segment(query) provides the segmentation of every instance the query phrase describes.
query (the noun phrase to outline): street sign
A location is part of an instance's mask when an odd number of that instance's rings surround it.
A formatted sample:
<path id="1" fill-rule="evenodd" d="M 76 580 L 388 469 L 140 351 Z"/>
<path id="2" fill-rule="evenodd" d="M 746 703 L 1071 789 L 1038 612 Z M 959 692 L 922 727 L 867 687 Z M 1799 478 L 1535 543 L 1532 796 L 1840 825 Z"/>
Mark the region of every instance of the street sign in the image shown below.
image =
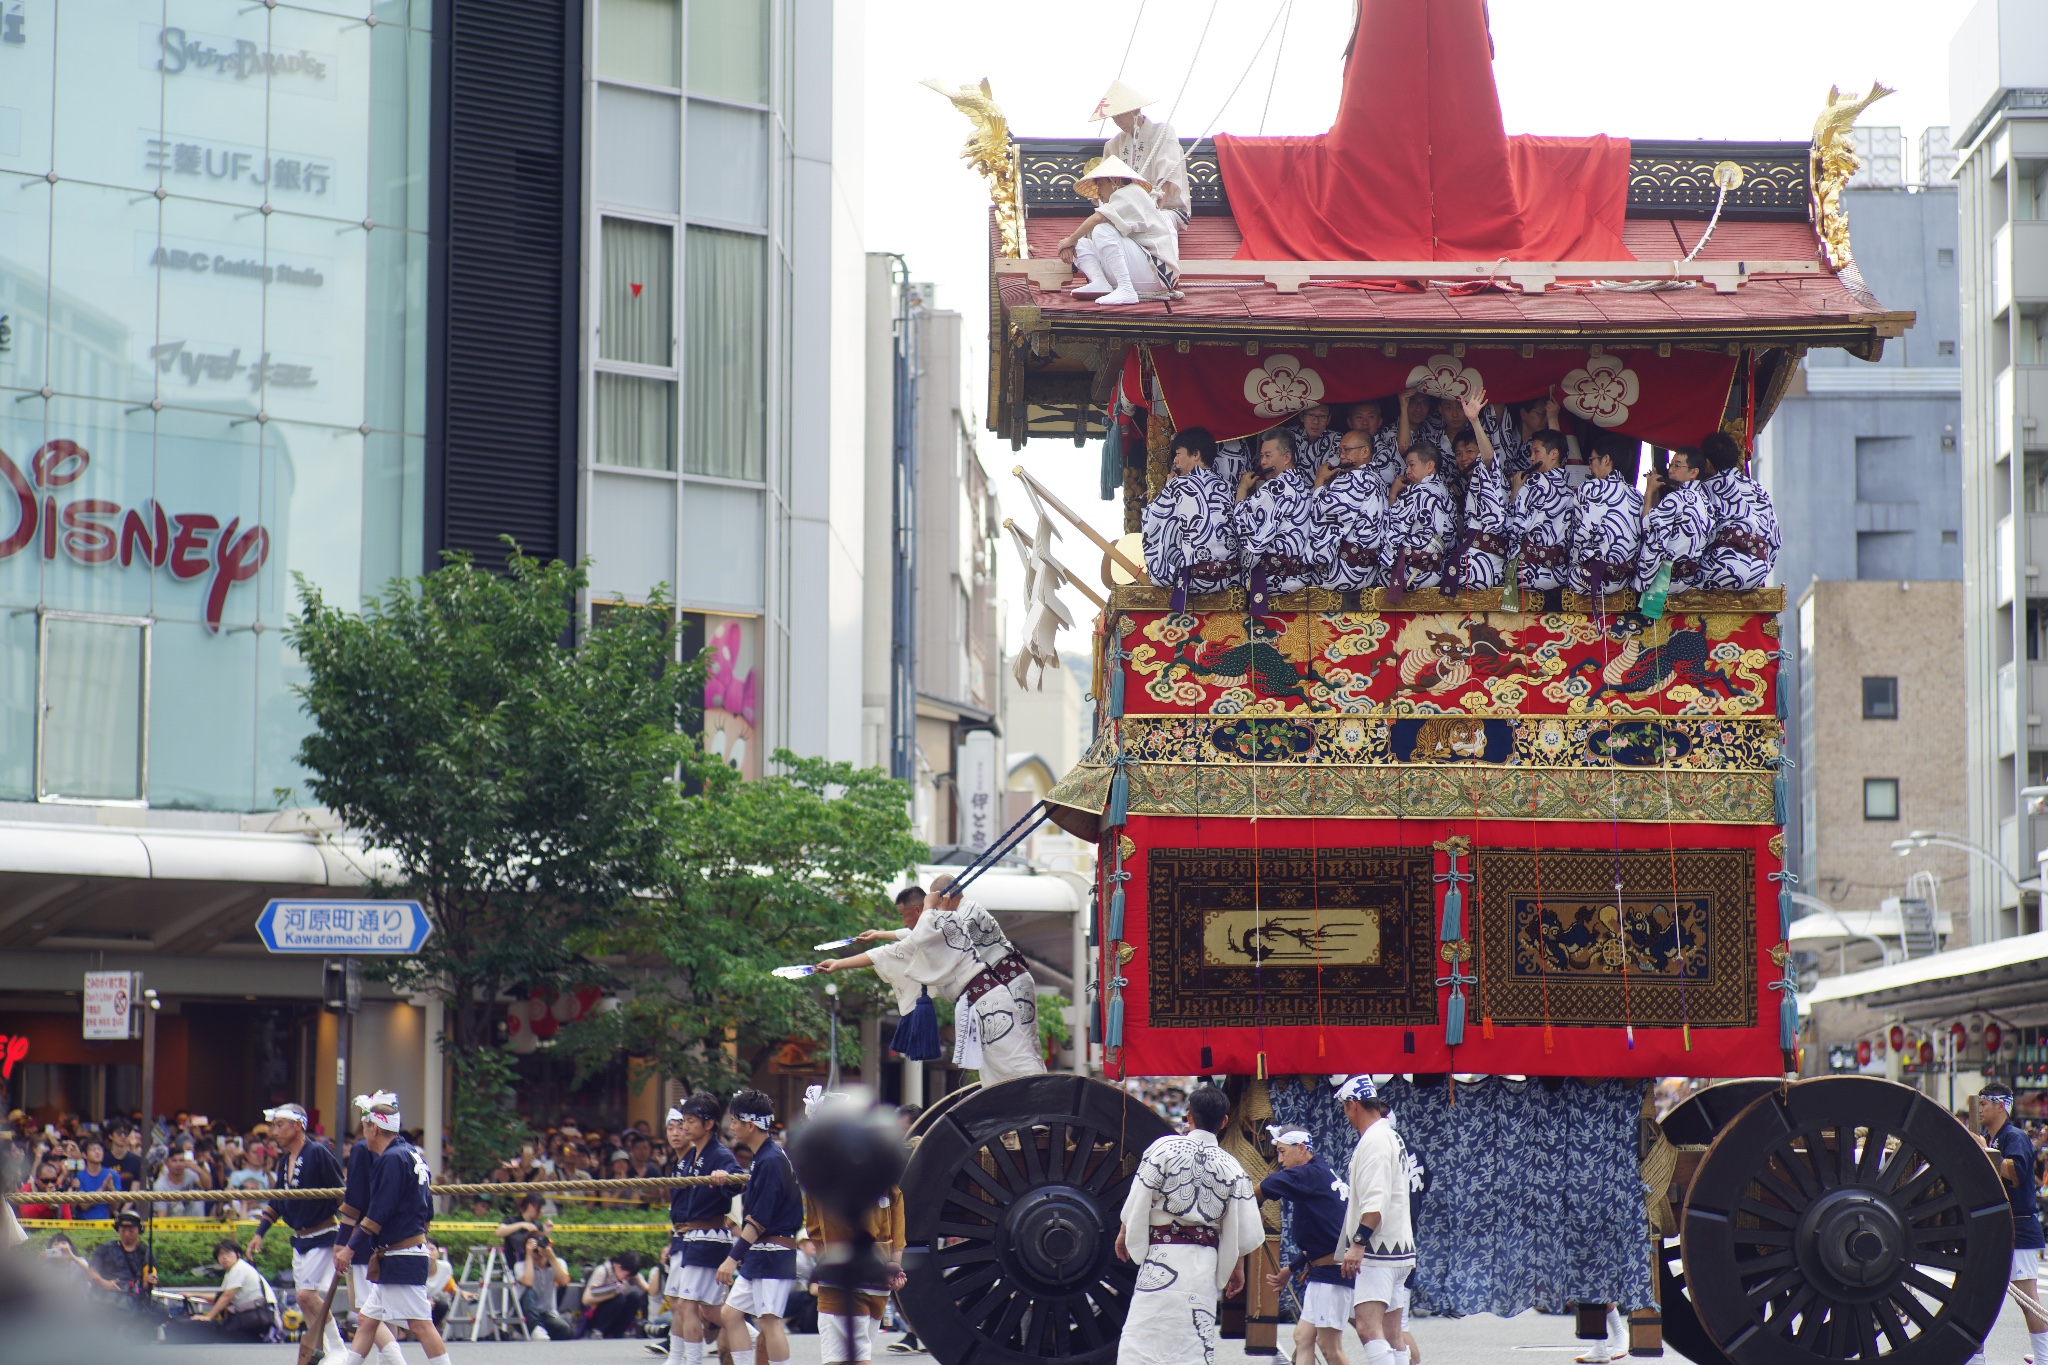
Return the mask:
<path id="1" fill-rule="evenodd" d="M 404 900 L 276 900 L 269 901 L 257 922 L 257 932 L 271 952 L 334 955 L 409 955 L 419 951 L 432 929 L 420 902 Z"/>
<path id="2" fill-rule="evenodd" d="M 134 1009 L 140 1002 L 139 974 L 126 971 L 89 971 L 84 974 L 83 1011 L 83 1039 L 88 1040 L 129 1040 L 139 1035 L 139 1017 Z"/>

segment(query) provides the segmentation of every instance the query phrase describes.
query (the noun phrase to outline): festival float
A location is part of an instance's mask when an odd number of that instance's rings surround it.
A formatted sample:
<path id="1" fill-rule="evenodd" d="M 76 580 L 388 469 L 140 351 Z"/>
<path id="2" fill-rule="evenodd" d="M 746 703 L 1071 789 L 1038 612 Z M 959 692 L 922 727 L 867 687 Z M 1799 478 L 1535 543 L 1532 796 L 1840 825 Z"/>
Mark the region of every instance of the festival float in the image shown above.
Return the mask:
<path id="1" fill-rule="evenodd" d="M 1184 597 L 1145 579 L 1136 547 L 1140 508 L 1164 484 L 1172 432 L 1200 425 L 1221 439 L 1253 435 L 1308 407 L 1423 393 L 1514 402 L 1553 394 L 1581 442 L 1648 446 L 1652 464 L 1721 430 L 1749 449 L 1814 346 L 1874 360 L 1913 320 L 1876 300 L 1856 270 L 1839 193 L 1856 166 L 1850 127 L 1869 100 L 1831 92 L 1807 142 L 1721 143 L 1505 135 L 1480 0 L 1363 2 L 1333 128 L 1320 137 L 1220 137 L 1186 145 L 1193 214 L 1181 232 L 1178 298 L 1115 308 L 1077 297 L 1057 247 L 1093 207 L 1074 190 L 1102 144 L 1012 137 L 986 84 L 949 95 L 976 125 L 966 155 L 992 187 L 988 422 L 998 437 L 1112 444 L 1125 539 L 1095 534 L 1105 568 L 1093 633 L 1094 744 L 1048 798 L 1048 817 L 1099 846 L 1090 1027 L 1110 1083 L 1058 1074 L 955 1092 L 921 1116 L 907 1178 L 906 1315 L 945 1365 L 1112 1360 L 1136 1269 L 1112 1255 L 1118 1211 L 1139 1154 L 1167 1125 L 1116 1081 L 1153 1076 L 1225 1076 L 1236 1107 L 1225 1143 L 1256 1180 L 1274 1164 L 1265 1121 L 1310 1129 L 1341 1170 L 1349 1134 L 1330 1099 L 1333 1076 L 1386 1074 L 1402 1136 L 1430 1170 L 1418 1228 L 1417 1303 L 1439 1313 L 1628 1309 L 1634 1353 L 1749 1365 L 1962 1365 L 1987 1333 L 2003 1296 L 2011 1226 L 2001 1185 L 1969 1132 L 1915 1090 L 1862 1076 L 1799 1080 L 1785 844 L 1783 590 L 1657 593 L 1305 589 L 1252 608 L 1243 589 Z M 1256 1273 L 1224 1325 L 1270 1351 L 1280 1307 Z M 1659 1119 L 1644 1093 L 1660 1077 L 1719 1078 Z M 1032 592 L 1044 603 L 1061 570 L 1037 557 Z M 1270 1255 L 1290 1250 L 1270 1205 Z"/>

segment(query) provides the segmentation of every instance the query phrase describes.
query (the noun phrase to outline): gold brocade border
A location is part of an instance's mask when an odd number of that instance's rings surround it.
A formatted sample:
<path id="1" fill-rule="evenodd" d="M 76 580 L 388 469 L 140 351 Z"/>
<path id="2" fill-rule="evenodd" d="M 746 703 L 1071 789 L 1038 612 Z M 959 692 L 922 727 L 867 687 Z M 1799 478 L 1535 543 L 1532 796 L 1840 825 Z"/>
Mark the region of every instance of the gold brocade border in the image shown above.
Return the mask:
<path id="1" fill-rule="evenodd" d="M 1719 824 L 1776 824 L 1772 774 L 1743 772 L 1653 772 L 1381 765 L 1177 764 L 1134 763 L 1128 764 L 1128 810 L 1133 815 L 1452 819 L 1676 821 Z M 1048 802 L 1100 815 L 1108 803 L 1112 771 L 1110 766 L 1083 764 L 1070 771 L 1048 794 Z"/>
<path id="2" fill-rule="evenodd" d="M 1670 593 L 1664 614 L 1694 613 L 1778 615 L 1785 609 L 1785 590 L 1779 586 L 1747 591 L 1695 591 Z M 1359 592 L 1357 610 L 1388 612 L 1500 611 L 1500 588 L 1460 592 L 1454 597 L 1432 590 L 1407 591 L 1398 607 L 1389 600 L 1386 588 L 1371 588 Z M 1345 609 L 1344 594 L 1324 588 L 1311 588 L 1270 597 L 1269 613 L 1305 611 L 1334 612 Z M 1169 605 L 1170 589 L 1148 584 L 1125 584 L 1112 589 L 1109 611 L 1166 611 Z M 1246 590 L 1228 589 L 1220 592 L 1191 594 L 1187 600 L 1190 612 L 1245 612 Z M 1635 592 L 1622 591 L 1606 595 L 1607 613 L 1633 612 L 1638 606 Z M 1592 598 L 1568 591 L 1561 598 L 1565 614 L 1593 615 Z M 1522 593 L 1524 611 L 1540 611 L 1541 593 Z"/>

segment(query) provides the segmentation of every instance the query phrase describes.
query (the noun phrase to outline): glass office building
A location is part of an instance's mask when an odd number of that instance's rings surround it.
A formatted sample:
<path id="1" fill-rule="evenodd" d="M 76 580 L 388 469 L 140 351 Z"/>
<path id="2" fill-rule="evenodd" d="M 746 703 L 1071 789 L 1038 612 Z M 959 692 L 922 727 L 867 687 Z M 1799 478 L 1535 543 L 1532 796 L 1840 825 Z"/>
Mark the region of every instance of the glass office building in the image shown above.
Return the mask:
<path id="1" fill-rule="evenodd" d="M 132 803 L 158 808 L 246 812 L 305 802 L 294 754 L 306 723 L 290 688 L 300 672 L 283 635 L 301 577 L 331 600 L 353 604 L 397 575 L 419 572 L 424 479 L 430 37 L 427 0 L 255 4 L 215 0 L 0 0 L 0 801 Z"/>

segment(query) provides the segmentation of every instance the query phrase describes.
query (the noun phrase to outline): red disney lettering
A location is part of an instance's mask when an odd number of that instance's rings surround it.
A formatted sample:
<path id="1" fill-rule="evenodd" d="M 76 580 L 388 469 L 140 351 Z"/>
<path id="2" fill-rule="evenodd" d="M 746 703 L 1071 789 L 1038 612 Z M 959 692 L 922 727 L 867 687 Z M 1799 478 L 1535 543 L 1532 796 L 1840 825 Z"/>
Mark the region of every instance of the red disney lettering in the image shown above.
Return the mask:
<path id="1" fill-rule="evenodd" d="M 0 541 L 0 562 L 35 545 L 45 560 L 55 560 L 60 550 L 77 563 L 92 566 L 118 561 L 124 568 L 139 560 L 146 568 L 165 568 L 182 582 L 213 574 L 206 593 L 204 617 L 208 631 L 218 633 L 231 587 L 257 577 L 272 548 L 269 530 L 257 524 L 244 529 L 237 517 L 222 530 L 219 518 L 205 513 L 168 513 L 154 500 L 132 510 L 106 499 L 82 498 L 60 505 L 50 491 L 78 482 L 90 465 L 90 453 L 71 440 L 46 441 L 30 458 L 26 472 L 0 449 L 0 526 L 9 526 L 4 504 L 11 499 L 14 506 L 11 527 Z"/>

